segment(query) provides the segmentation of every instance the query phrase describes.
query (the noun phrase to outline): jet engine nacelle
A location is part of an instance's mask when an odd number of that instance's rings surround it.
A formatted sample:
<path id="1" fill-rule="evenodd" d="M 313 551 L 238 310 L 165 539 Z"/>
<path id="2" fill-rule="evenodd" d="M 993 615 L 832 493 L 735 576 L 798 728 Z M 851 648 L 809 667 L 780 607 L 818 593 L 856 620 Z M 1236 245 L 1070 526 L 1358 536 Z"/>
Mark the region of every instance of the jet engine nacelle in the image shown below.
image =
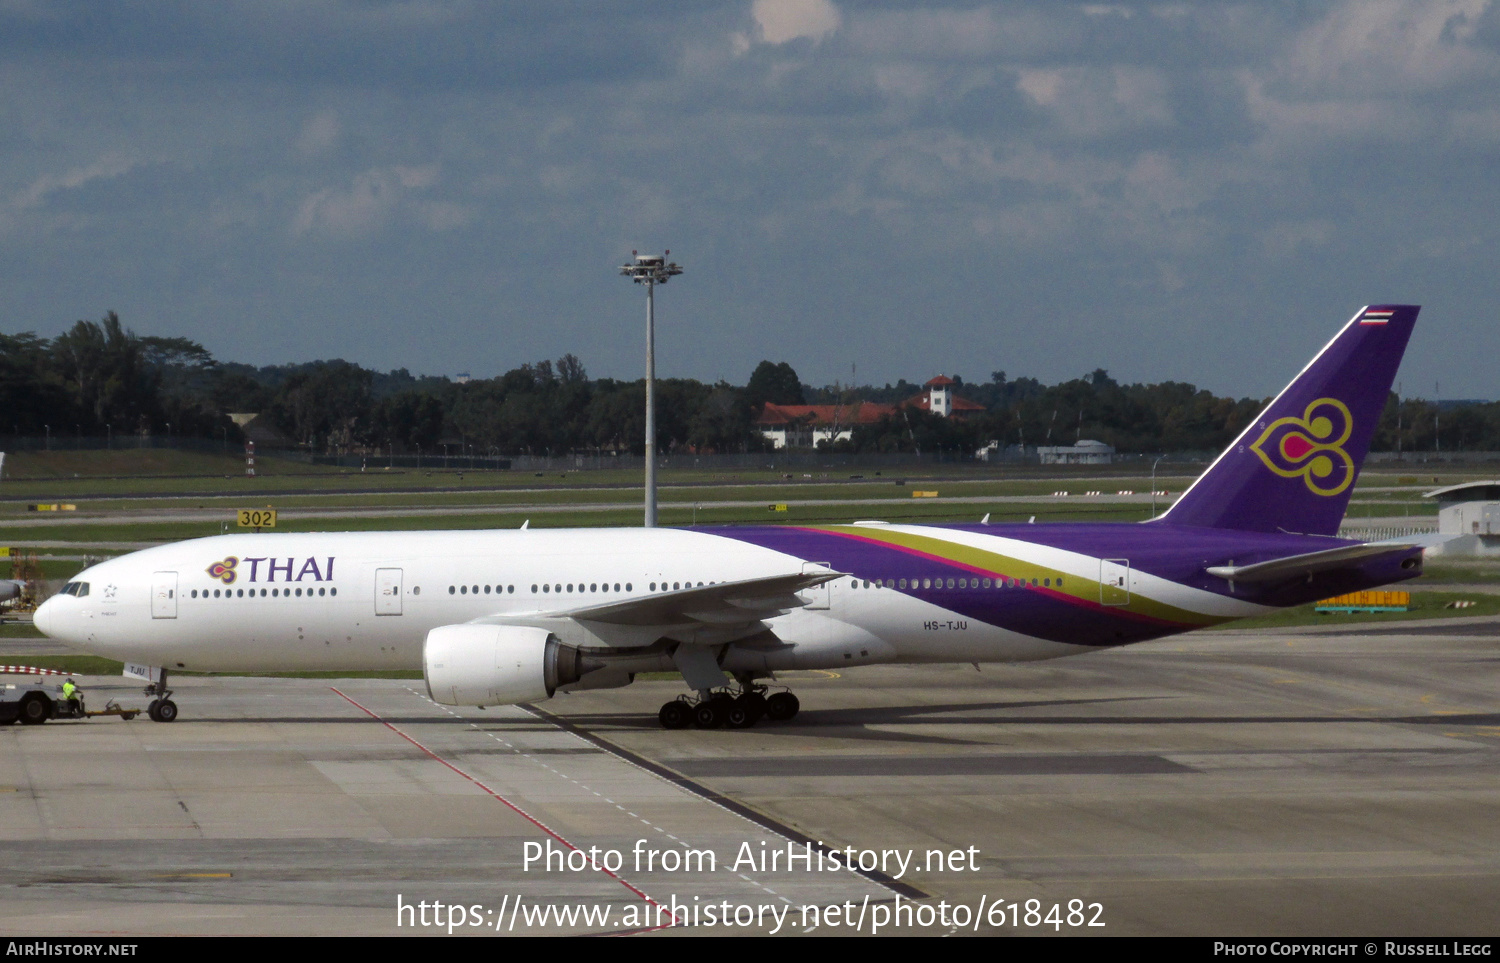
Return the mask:
<path id="1" fill-rule="evenodd" d="M 429 632 L 424 643 L 424 675 L 430 699 L 440 704 L 485 706 L 513 704 L 550 698 L 560 686 L 575 682 L 582 676 L 584 667 L 580 652 L 541 628 L 472 624 L 462 624 L 437 627 Z"/>

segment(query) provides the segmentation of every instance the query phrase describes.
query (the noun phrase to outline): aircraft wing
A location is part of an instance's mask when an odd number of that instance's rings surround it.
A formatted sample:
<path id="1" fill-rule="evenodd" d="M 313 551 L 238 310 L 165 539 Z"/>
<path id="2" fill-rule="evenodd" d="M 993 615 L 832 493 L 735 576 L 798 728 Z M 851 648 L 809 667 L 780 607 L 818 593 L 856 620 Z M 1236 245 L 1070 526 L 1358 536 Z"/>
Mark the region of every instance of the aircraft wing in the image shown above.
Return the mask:
<path id="1" fill-rule="evenodd" d="M 654 638 L 657 630 L 669 627 L 691 629 L 696 638 L 733 638 L 758 621 L 809 604 L 796 593 L 842 577 L 847 573 L 824 570 L 762 577 L 697 586 L 620 601 L 540 612 L 490 615 L 475 619 L 475 623 L 556 626 L 563 623 L 589 627 L 591 631 L 602 631 L 611 638 L 627 639 L 642 634 Z"/>
<path id="2" fill-rule="evenodd" d="M 794 593 L 843 577 L 844 572 L 820 571 L 772 576 L 699 586 L 632 599 L 553 612 L 549 615 L 612 625 L 633 626 L 671 625 L 693 622 L 716 624 L 742 624 L 808 604 Z"/>
<path id="3" fill-rule="evenodd" d="M 1262 582 L 1307 575 L 1317 572 L 1348 567 L 1351 563 L 1371 557 L 1409 552 L 1422 546 L 1416 544 L 1381 542 L 1347 546 L 1241 566 L 1232 565 L 1212 566 L 1205 569 L 1208 574 L 1231 581 L 1248 582 Z"/>

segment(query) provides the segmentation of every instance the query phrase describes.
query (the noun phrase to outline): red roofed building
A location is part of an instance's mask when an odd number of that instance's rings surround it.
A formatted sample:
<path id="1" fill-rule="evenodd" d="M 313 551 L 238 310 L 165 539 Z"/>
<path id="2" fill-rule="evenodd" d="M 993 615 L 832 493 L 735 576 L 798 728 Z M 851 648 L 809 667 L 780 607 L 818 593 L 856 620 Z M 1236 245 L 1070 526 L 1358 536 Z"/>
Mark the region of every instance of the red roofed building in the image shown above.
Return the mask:
<path id="1" fill-rule="evenodd" d="M 757 429 L 772 442 L 775 449 L 796 448 L 812 448 L 822 441 L 852 440 L 853 427 L 857 424 L 872 424 L 896 411 L 895 405 L 860 402 L 848 405 L 783 405 L 767 402 L 755 422 Z"/>
<path id="2" fill-rule="evenodd" d="M 986 410 L 983 405 L 958 397 L 953 389 L 958 382 L 940 374 L 925 384 L 926 391 L 895 405 L 861 402 L 848 405 L 781 405 L 768 402 L 756 418 L 755 427 L 778 448 L 813 448 L 823 441 L 851 440 L 854 425 L 873 424 L 905 407 L 912 407 L 950 418 L 963 418 Z"/>

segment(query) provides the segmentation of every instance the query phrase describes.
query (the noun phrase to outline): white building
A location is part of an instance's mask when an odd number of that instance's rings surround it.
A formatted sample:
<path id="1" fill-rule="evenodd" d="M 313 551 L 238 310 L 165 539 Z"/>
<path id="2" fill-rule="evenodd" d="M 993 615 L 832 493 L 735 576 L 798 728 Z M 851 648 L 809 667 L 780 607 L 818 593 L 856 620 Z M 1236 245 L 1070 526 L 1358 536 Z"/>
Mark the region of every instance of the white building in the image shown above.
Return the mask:
<path id="1" fill-rule="evenodd" d="M 1105 443 L 1090 439 L 1082 439 L 1072 446 L 1044 446 L 1036 448 L 1042 465 L 1052 465 L 1079 464 L 1086 465 L 1106 465 L 1112 463 L 1115 448 Z"/>
<path id="2" fill-rule="evenodd" d="M 1483 480 L 1449 486 L 1425 493 L 1423 497 L 1436 499 L 1438 503 L 1438 534 L 1450 538 L 1428 551 L 1434 554 L 1467 555 L 1500 555 L 1500 480 Z"/>

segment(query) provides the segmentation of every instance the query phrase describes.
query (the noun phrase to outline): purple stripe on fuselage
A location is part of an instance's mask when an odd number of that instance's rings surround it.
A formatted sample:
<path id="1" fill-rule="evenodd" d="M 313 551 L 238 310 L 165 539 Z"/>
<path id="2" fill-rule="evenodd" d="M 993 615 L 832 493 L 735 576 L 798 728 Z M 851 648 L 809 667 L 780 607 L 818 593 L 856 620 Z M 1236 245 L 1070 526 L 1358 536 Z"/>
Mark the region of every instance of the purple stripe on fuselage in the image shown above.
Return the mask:
<path id="1" fill-rule="evenodd" d="M 1190 587 L 1264 605 L 1290 606 L 1417 577 L 1421 571 L 1401 569 L 1401 562 L 1416 550 L 1370 559 L 1341 570 L 1277 582 L 1234 586 L 1205 572 L 1207 566 L 1250 564 L 1359 543 L 1324 537 L 1126 523 L 1035 524 L 921 526 L 937 539 L 952 531 L 1007 538 L 1077 553 L 1091 558 L 1128 560 L 1130 568 Z M 1158 637 L 1193 628 L 1190 624 L 1149 619 L 1129 612 L 1028 586 L 1023 589 L 953 590 L 891 589 L 987 623 L 1043 639 L 1086 645 L 1112 645 Z M 800 527 L 714 528 L 713 534 L 755 544 L 855 575 L 863 580 L 968 576 L 974 567 L 871 538 Z"/>
<path id="2" fill-rule="evenodd" d="M 887 589 L 922 600 L 962 616 L 1036 638 L 1079 645 L 1102 646 L 1122 644 L 1173 634 L 1192 627 L 1187 624 L 1147 618 L 1114 607 L 1094 606 L 1072 596 L 1029 585 L 1023 588 L 989 589 Z M 844 533 L 791 527 L 713 529 L 713 534 L 756 544 L 868 580 L 943 578 L 989 572 L 936 556 L 873 540 L 847 537 Z"/>
<path id="3" fill-rule="evenodd" d="M 917 549 L 846 531 L 829 532 L 813 529 L 821 534 L 852 540 L 909 556 L 939 563 L 945 570 L 971 573 L 986 576 L 1016 578 L 1015 573 L 973 565 Z M 1026 584 L 1024 578 L 1014 591 L 1029 591 L 1069 604 L 1144 623 L 1182 628 L 1185 623 L 1155 617 L 1108 606 L 1053 589 L 1046 585 Z"/>

